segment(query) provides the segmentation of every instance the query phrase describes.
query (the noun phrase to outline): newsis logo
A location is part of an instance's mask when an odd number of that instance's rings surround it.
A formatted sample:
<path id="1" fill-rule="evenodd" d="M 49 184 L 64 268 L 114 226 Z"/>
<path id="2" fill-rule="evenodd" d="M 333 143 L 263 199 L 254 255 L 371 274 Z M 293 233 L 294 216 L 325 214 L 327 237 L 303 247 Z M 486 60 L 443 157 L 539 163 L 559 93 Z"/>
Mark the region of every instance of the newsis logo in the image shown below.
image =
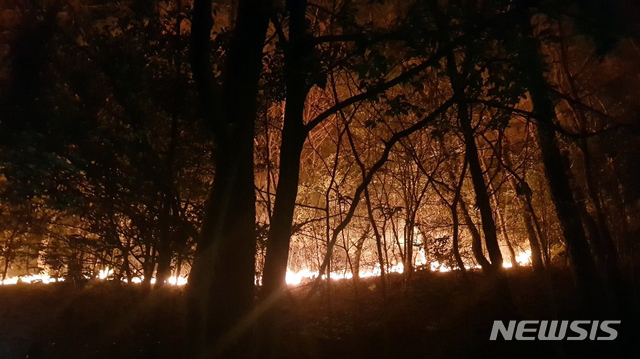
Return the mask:
<path id="1" fill-rule="evenodd" d="M 570 322 L 566 320 L 561 321 L 555 320 L 550 321 L 544 320 L 523 320 L 518 322 L 513 320 L 508 322 L 508 327 L 501 321 L 494 321 L 490 339 L 493 341 L 498 340 L 499 333 L 504 340 L 530 341 L 535 340 L 555 341 L 560 340 L 589 340 L 608 341 L 616 339 L 618 334 L 617 330 L 611 326 L 620 324 L 621 320 L 607 320 L 601 322 L 597 320 L 576 320 Z"/>

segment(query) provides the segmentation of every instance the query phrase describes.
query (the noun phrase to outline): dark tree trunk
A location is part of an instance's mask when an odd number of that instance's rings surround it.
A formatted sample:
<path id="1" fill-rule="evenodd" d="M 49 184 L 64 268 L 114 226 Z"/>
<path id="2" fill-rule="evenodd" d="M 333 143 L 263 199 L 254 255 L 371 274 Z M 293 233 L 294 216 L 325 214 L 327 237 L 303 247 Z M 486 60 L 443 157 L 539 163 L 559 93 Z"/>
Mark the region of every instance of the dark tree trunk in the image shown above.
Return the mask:
<path id="1" fill-rule="evenodd" d="M 592 167 L 590 151 L 586 140 L 582 139 L 580 146 L 584 156 L 585 176 L 587 191 L 594 206 L 598 228 L 599 240 L 599 245 L 598 249 L 609 278 L 613 282 L 619 282 L 621 278 L 618 265 L 618 252 L 608 227 L 607 220 L 602 207 L 598 190 L 596 186 Z"/>
<path id="2" fill-rule="evenodd" d="M 352 272 L 355 279 L 360 279 L 360 264 L 362 255 L 362 251 L 365 240 L 368 238 L 369 233 L 369 229 L 365 230 L 362 235 L 357 241 L 355 246 L 356 250 L 353 261 L 352 266 Z"/>
<path id="3" fill-rule="evenodd" d="M 385 254 L 383 250 L 383 241 L 374 216 L 372 207 L 371 202 L 370 194 L 367 187 L 365 188 L 364 193 L 367 211 L 367 216 L 369 220 L 373 230 L 376 241 L 376 247 L 378 259 L 378 263 L 380 267 L 380 278 L 383 298 L 385 306 L 387 301 L 387 288 L 386 275 Z"/>
<path id="4" fill-rule="evenodd" d="M 404 255 L 403 272 L 405 283 L 409 281 L 414 271 L 413 258 L 414 235 L 415 221 L 415 215 L 418 209 L 410 209 L 408 205 L 406 211 L 407 215 L 405 219 L 404 234 L 404 248 L 405 246 Z"/>
<path id="5" fill-rule="evenodd" d="M 462 189 L 464 182 L 468 163 L 464 161 L 462 170 L 460 176 L 459 180 L 455 189 L 454 197 L 449 207 L 451 212 L 453 225 L 453 253 L 458 266 L 463 274 L 466 281 L 467 279 L 466 269 L 459 250 L 459 227 L 458 204 L 460 201 Z"/>
<path id="6" fill-rule="evenodd" d="M 163 250 L 158 252 L 157 263 L 156 277 L 156 281 L 154 287 L 159 288 L 163 286 L 171 275 L 171 266 L 172 252 L 169 250 Z"/>
<path id="7" fill-rule="evenodd" d="M 455 97 L 460 125 L 464 140 L 465 148 L 465 158 L 468 164 L 476 199 L 476 204 L 480 211 L 482 223 L 482 227 L 485 237 L 485 241 L 492 267 L 496 271 L 501 271 L 503 259 L 499 246 L 496 227 L 482 169 L 478 155 L 478 150 L 475 141 L 471 115 L 466 100 L 466 88 L 467 86 L 464 73 L 459 73 L 454 53 L 451 50 L 446 55 L 446 68 Z M 443 31 L 447 28 L 445 20 L 439 9 L 437 4 L 433 3 L 433 8 L 439 28 Z M 462 65 L 463 70 L 468 67 L 468 62 Z"/>
<path id="8" fill-rule="evenodd" d="M 480 212 L 485 242 L 493 270 L 498 271 L 502 269 L 503 258 L 499 246 L 497 236 L 497 232 L 489 197 L 486 186 L 482 168 L 479 160 L 477 146 L 476 146 L 470 119 L 466 109 L 466 104 L 458 104 L 459 116 L 465 143 L 465 156 L 468 163 L 474 189 L 477 206 Z"/>
<path id="9" fill-rule="evenodd" d="M 128 283 L 131 283 L 133 278 L 133 274 L 131 270 L 129 259 L 129 247 L 127 246 L 123 246 L 119 241 L 117 238 L 120 249 L 122 257 L 122 263 L 120 267 L 120 278 L 124 274 L 126 277 Z"/>
<path id="10" fill-rule="evenodd" d="M 255 255 L 256 236 L 255 231 L 255 204 L 253 146 L 257 90 L 262 65 L 261 61 L 269 14 L 268 1 L 245 0 L 239 2 L 237 16 L 224 72 L 221 92 L 223 108 L 205 113 L 220 115 L 211 118 L 217 141 L 215 179 L 208 203 L 187 290 L 189 333 L 190 342 L 188 346 L 190 358 L 247 358 L 252 350 L 251 324 L 243 320 L 252 310 L 254 297 Z M 200 67 L 208 65 L 209 34 L 211 27 L 211 3 L 207 0 L 195 0 L 192 23 L 192 66 Z M 211 84 L 204 83 L 198 86 L 204 103 L 215 100 L 209 97 L 215 95 Z M 207 82 L 209 68 L 194 68 L 194 77 L 197 82 Z"/>
<path id="11" fill-rule="evenodd" d="M 580 289 L 583 295 L 589 297 L 596 292 L 598 280 L 594 264 L 573 192 L 569 182 L 569 177 L 566 167 L 563 163 L 554 128 L 555 114 L 554 105 L 546 90 L 547 84 L 544 74 L 541 57 L 536 42 L 533 38 L 528 11 L 523 5 L 519 3 L 521 14 L 520 24 L 523 29 L 523 39 L 521 43 L 521 58 L 524 59 L 521 64 L 523 70 L 527 76 L 526 80 L 537 121 L 537 128 L 543 163 L 551 194 L 562 229 Z"/>
<path id="12" fill-rule="evenodd" d="M 2 281 L 3 283 L 6 279 L 9 267 L 12 259 L 13 253 L 13 243 L 17 232 L 17 228 L 13 230 L 6 243 L 3 255 L 4 259 L 4 266 L 2 274 Z"/>
<path id="13" fill-rule="evenodd" d="M 597 186 L 593 168 L 593 164 L 589 143 L 585 137 L 578 140 L 578 145 L 583 155 L 585 173 L 584 174 L 586 189 L 591 201 L 593 204 L 597 222 L 598 234 L 597 245 L 599 258 L 604 265 L 609 279 L 614 286 L 620 286 L 622 277 L 619 269 L 618 258 L 618 251 L 612 237 L 607 223 L 607 219 L 601 204 L 600 195 Z M 565 44 L 561 44 L 562 66 L 572 97 L 578 101 L 579 95 L 575 80 L 570 71 L 566 51 Z M 575 106 L 569 103 L 580 130 L 584 132 L 587 130 L 587 119 L 582 109 Z"/>
<path id="14" fill-rule="evenodd" d="M 305 135 L 296 134 L 291 132 L 299 132 L 299 129 L 290 129 L 297 126 L 285 121 L 283 132 L 283 139 L 280 156 L 280 169 L 275 201 L 268 235 L 263 278 L 263 297 L 274 293 L 285 285 L 285 281 L 292 228 L 293 217 L 298 188 L 300 161 L 302 146 L 306 137 Z M 287 108 L 291 107 L 287 101 Z"/>
<path id="15" fill-rule="evenodd" d="M 145 250 L 144 261 L 142 271 L 143 269 L 143 276 L 142 285 L 145 290 L 151 288 L 151 279 L 152 279 L 155 267 L 155 250 L 149 243 Z M 128 267 L 128 260 L 127 265 Z"/>
<path id="16" fill-rule="evenodd" d="M 459 220 L 457 212 L 457 204 L 450 207 L 452 217 L 453 233 L 453 251 L 454 257 L 459 268 L 464 275 L 466 275 L 466 269 L 459 250 Z"/>
<path id="17" fill-rule="evenodd" d="M 535 270 L 540 270 L 544 269 L 543 253 L 538 236 L 534 227 L 532 208 L 528 206 L 530 193 L 529 186 L 523 178 L 516 179 L 515 174 L 509 175 L 509 183 L 511 186 L 522 209 L 523 221 L 526 229 L 531 251 L 532 263 Z M 509 153 L 509 141 L 505 139 L 503 146 L 504 153 L 502 157 L 506 166 L 512 170 L 513 166 Z"/>
<path id="18" fill-rule="evenodd" d="M 486 273 L 491 271 L 491 264 L 484 255 L 482 245 L 482 239 L 480 234 L 471 217 L 464 201 L 460 200 L 460 208 L 462 209 L 463 217 L 469 231 L 471 235 L 472 241 L 472 251 L 476 260 L 483 270 Z"/>
<path id="19" fill-rule="evenodd" d="M 290 15 L 289 36 L 285 54 L 285 77 L 287 96 L 280 154 L 280 166 L 273 213 L 267 240 L 267 249 L 264 270 L 262 296 L 266 297 L 274 293 L 285 285 L 285 281 L 293 217 L 298 188 L 300 163 L 300 158 L 307 131 L 303 122 L 303 113 L 308 87 L 306 81 L 306 73 L 304 63 L 306 31 L 305 13 L 306 9 L 306 1 L 290 0 L 286 5 Z"/>
<path id="20" fill-rule="evenodd" d="M 167 184 L 167 188 L 164 189 L 163 197 L 163 202 L 161 206 L 158 226 L 159 228 L 159 237 L 157 249 L 157 256 L 154 256 L 157 264 L 155 288 L 159 288 L 163 286 L 170 275 L 171 269 L 172 249 L 171 240 L 172 242 L 171 227 L 169 220 L 170 216 L 170 209 L 171 193 L 170 184 Z"/>
<path id="21" fill-rule="evenodd" d="M 174 188 L 174 162 L 178 141 L 178 118 L 180 105 L 182 101 L 181 94 L 182 94 L 180 76 L 181 70 L 180 64 L 176 58 L 173 59 L 175 72 L 174 97 L 172 107 L 172 114 L 170 132 L 170 141 L 166 152 L 165 167 L 165 178 L 162 184 L 162 203 L 159 227 L 161 232 L 160 239 L 159 252 L 155 288 L 159 288 L 165 285 L 167 280 L 171 274 L 171 262 L 174 252 L 176 236 L 174 232 L 179 220 L 178 200 Z M 181 21 L 177 21 L 174 31 L 176 32 L 176 38 L 179 38 Z M 179 43 L 176 43 L 176 52 L 179 52 Z M 178 2 L 178 11 L 180 11 L 180 2 Z"/>
<path id="22" fill-rule="evenodd" d="M 493 195 L 490 198 L 493 204 L 500 229 L 500 231 L 509 251 L 512 267 L 517 267 L 516 254 L 512 244 L 510 238 L 506 225 L 506 221 L 500 207 L 500 204 L 498 199 L 499 195 L 496 189 L 490 181 L 487 187 Z M 481 161 L 482 167 L 488 171 L 488 167 L 483 157 L 482 156 Z M 497 153 L 496 156 L 500 156 Z"/>

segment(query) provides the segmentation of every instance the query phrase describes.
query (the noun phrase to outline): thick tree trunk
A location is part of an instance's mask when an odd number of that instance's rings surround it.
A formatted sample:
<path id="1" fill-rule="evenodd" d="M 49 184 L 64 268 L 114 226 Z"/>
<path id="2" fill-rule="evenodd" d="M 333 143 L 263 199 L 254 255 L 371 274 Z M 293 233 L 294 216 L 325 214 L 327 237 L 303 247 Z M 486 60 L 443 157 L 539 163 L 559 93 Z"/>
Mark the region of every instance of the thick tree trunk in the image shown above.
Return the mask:
<path id="1" fill-rule="evenodd" d="M 494 270 L 498 271 L 502 269 L 503 258 L 499 246 L 497 236 L 497 232 L 489 197 L 486 186 L 482 168 L 479 160 L 477 146 L 476 146 L 470 119 L 467 113 L 466 104 L 459 104 L 458 108 L 460 120 L 465 142 L 465 156 L 468 163 L 476 199 L 476 204 L 480 212 L 485 242 L 491 263 Z"/>
<path id="2" fill-rule="evenodd" d="M 536 42 L 533 38 L 529 17 L 525 8 L 521 8 L 522 16 L 520 24 L 523 28 L 523 39 L 521 43 L 521 58 L 524 59 L 521 64 L 527 76 L 526 80 L 537 121 L 537 126 L 539 142 L 546 175 L 565 239 L 580 289 L 583 295 L 588 297 L 595 293 L 598 280 L 593 260 L 570 183 L 567 169 L 563 163 L 554 128 L 555 112 L 553 103 L 546 90 L 547 84 L 543 70 L 541 57 Z"/>
<path id="3" fill-rule="evenodd" d="M 285 281 L 293 219 L 298 187 L 300 160 L 302 145 L 306 136 L 297 134 L 298 130 L 290 127 L 298 127 L 289 122 L 285 122 L 283 133 L 283 141 L 280 156 L 280 169 L 273 214 L 271 220 L 267 241 L 263 280 L 262 296 L 266 297 L 276 292 L 285 285 Z"/>
<path id="4" fill-rule="evenodd" d="M 223 118 L 212 118 L 217 140 L 216 175 L 206 211 L 200 238 L 187 289 L 189 334 L 188 357 L 193 358 L 247 358 L 252 350 L 251 323 L 245 320 L 252 310 L 254 297 L 255 255 L 255 204 L 253 146 L 258 81 L 262 67 L 261 61 L 269 14 L 268 1 L 245 0 L 239 2 L 236 22 L 228 54 L 221 91 L 223 108 L 217 111 L 206 111 L 219 114 Z M 193 65 L 200 66 L 209 62 L 197 56 L 209 56 L 208 45 L 211 26 L 211 3 L 206 0 L 195 0 L 192 20 L 193 52 Z M 201 68 L 193 72 L 197 82 L 207 81 L 207 68 Z M 206 91 L 212 84 L 202 84 L 197 87 L 205 92 L 201 96 L 213 95 Z M 214 100 L 205 97 L 203 102 Z"/>
<path id="5" fill-rule="evenodd" d="M 480 211 L 482 223 L 482 227 L 485 237 L 485 241 L 492 267 L 496 271 L 501 271 L 503 259 L 499 246 L 496 227 L 482 169 L 478 155 L 478 150 L 475 142 L 474 133 L 472 126 L 472 119 L 470 115 L 467 102 L 465 101 L 467 84 L 465 83 L 464 76 L 459 73 L 457 66 L 455 57 L 453 51 L 448 51 L 446 58 L 446 65 L 447 71 L 456 100 L 459 121 L 464 140 L 465 148 L 465 158 L 468 164 L 476 199 L 476 204 Z M 444 19 L 437 6 L 433 4 L 439 28 L 444 29 L 446 28 Z"/>
<path id="6" fill-rule="evenodd" d="M 298 188 L 300 163 L 300 158 L 307 131 L 303 122 L 303 114 L 308 88 L 304 64 L 306 25 L 305 14 L 307 1 L 287 0 L 287 8 L 290 14 L 289 37 L 285 54 L 285 77 L 287 97 L 280 155 L 280 166 L 273 213 L 267 240 L 267 250 L 264 269 L 262 296 L 266 297 L 274 293 L 285 285 L 285 281 L 293 217 Z"/>
<path id="7" fill-rule="evenodd" d="M 602 206 L 593 168 L 593 163 L 588 141 L 585 137 L 578 140 L 578 146 L 583 154 L 585 186 L 590 199 L 593 204 L 597 222 L 598 235 L 597 242 L 598 256 L 605 267 L 609 279 L 615 287 L 621 285 L 622 276 L 619 269 L 618 258 L 618 251 L 612 237 L 607 223 L 607 219 Z M 562 66 L 571 94 L 574 99 L 579 99 L 579 95 L 575 80 L 569 68 L 565 45 L 561 43 Z M 583 132 L 587 130 L 587 119 L 583 111 L 579 108 L 570 103 L 569 104 L 579 128 Z"/>

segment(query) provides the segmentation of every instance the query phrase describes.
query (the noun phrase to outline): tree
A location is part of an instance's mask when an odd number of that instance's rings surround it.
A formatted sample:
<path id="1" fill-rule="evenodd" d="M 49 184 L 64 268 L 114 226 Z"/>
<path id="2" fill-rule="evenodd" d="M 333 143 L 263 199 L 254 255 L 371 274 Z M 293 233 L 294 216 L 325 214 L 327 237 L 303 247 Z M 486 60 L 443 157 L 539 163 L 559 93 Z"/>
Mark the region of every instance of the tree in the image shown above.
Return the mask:
<path id="1" fill-rule="evenodd" d="M 267 1 L 242 0 L 238 3 L 237 14 L 225 64 L 222 83 L 219 89 L 211 80 L 209 56 L 212 21 L 211 1 L 197 0 L 194 4 L 192 20 L 192 66 L 207 116 L 211 122 L 216 142 L 215 168 L 216 172 L 204 218 L 197 250 L 189 280 L 188 296 L 189 306 L 189 322 L 191 337 L 190 358 L 209 357 L 245 358 L 250 348 L 245 344 L 249 337 L 246 318 L 253 308 L 255 251 L 256 246 L 253 143 L 256 114 L 258 83 L 262 67 L 263 48 L 271 9 Z"/>

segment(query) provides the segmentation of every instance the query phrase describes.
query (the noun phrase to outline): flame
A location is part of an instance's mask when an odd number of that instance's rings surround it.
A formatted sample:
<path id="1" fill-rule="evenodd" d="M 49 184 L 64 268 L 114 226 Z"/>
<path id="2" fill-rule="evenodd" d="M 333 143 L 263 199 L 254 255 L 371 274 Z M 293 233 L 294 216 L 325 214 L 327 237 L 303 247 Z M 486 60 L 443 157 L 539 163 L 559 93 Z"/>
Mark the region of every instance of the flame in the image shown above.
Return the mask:
<path id="1" fill-rule="evenodd" d="M 532 262 L 531 255 L 532 254 L 530 249 L 527 250 L 522 252 L 519 252 L 516 256 L 516 262 L 523 266 L 531 265 Z"/>
<path id="2" fill-rule="evenodd" d="M 19 283 L 32 284 L 39 283 L 48 284 L 53 283 L 60 282 L 64 281 L 64 278 L 52 278 L 47 272 L 43 272 L 39 274 L 30 275 L 18 276 L 11 277 L 4 280 L 0 281 L 0 285 L 14 285 Z"/>
<path id="3" fill-rule="evenodd" d="M 453 269 L 450 267 L 440 263 L 437 261 L 430 263 L 430 267 L 431 271 L 444 272 L 449 272 Z"/>
<path id="4" fill-rule="evenodd" d="M 318 272 L 304 268 L 298 271 L 288 271 L 286 275 L 286 283 L 292 286 L 296 286 L 315 279 L 318 277 Z M 443 273 L 458 270 L 458 267 L 453 268 L 437 261 L 429 262 L 429 269 L 433 272 L 439 272 Z M 526 250 L 518 253 L 516 257 L 516 262 L 522 266 L 527 266 L 531 265 L 531 250 Z M 361 270 L 359 274 L 360 278 L 376 277 L 381 275 L 380 266 L 377 265 L 371 269 L 365 270 Z M 352 272 L 342 272 L 340 273 L 331 273 L 331 280 L 340 280 L 353 278 Z M 386 273 L 397 273 L 401 274 L 405 271 L 402 262 L 386 268 Z M 416 266 L 427 265 L 427 260 L 423 257 L 416 260 Z M 481 269 L 480 265 L 466 265 L 467 269 Z M 513 266 L 509 261 L 502 264 L 504 268 L 510 268 Z M 327 275 L 323 275 L 321 279 L 326 279 Z"/>
<path id="5" fill-rule="evenodd" d="M 113 274 L 113 270 L 108 267 L 107 267 L 104 269 L 99 271 L 98 278 L 102 280 L 103 280 L 109 277 Z"/>
<path id="6" fill-rule="evenodd" d="M 0 285 L 14 285 L 19 283 L 32 284 L 40 283 L 47 284 L 59 282 L 63 282 L 65 278 L 52 278 L 45 270 L 39 274 L 9 277 L 4 280 L 0 280 Z M 114 271 L 108 267 L 98 271 L 98 275 L 94 280 L 103 281 L 112 280 Z M 182 276 L 172 276 L 167 279 L 167 283 L 171 285 L 184 286 L 187 282 L 187 278 Z M 143 282 L 144 278 L 143 276 L 139 277 L 133 277 L 131 282 L 135 284 L 139 284 Z M 151 278 L 151 284 L 155 284 L 156 278 Z M 122 279 L 123 283 L 127 281 L 126 279 Z M 84 277 L 87 279 L 92 279 L 87 276 Z"/>
<path id="7" fill-rule="evenodd" d="M 186 277 L 178 276 L 180 277 L 172 276 L 168 279 L 168 283 L 172 285 L 175 285 L 182 286 L 187 284 L 187 279 Z"/>
<path id="8" fill-rule="evenodd" d="M 0 281 L 0 285 L 14 285 L 20 283 L 25 283 L 31 284 L 40 283 L 47 284 L 65 281 L 64 278 L 53 278 L 45 270 L 39 274 L 11 277 L 4 280 Z M 292 286 L 296 286 L 315 279 L 319 276 L 319 271 L 313 271 L 303 267 L 300 271 L 287 271 L 286 276 L 286 283 Z M 515 259 L 518 264 L 522 266 L 527 266 L 531 265 L 531 250 L 527 249 L 518 253 Z M 457 269 L 446 265 L 437 261 L 429 263 L 429 269 L 433 272 L 449 272 Z M 376 277 L 381 275 L 380 265 L 376 265 L 372 268 L 360 271 L 359 276 L 361 278 Z M 104 269 L 99 270 L 96 280 L 103 281 L 109 280 L 113 278 L 114 270 L 106 266 Z M 166 282 L 170 285 L 182 286 L 187 284 L 188 278 L 181 276 L 170 276 Z M 353 274 L 349 271 L 337 273 L 331 273 L 331 279 L 336 280 L 353 279 Z M 386 268 L 386 273 L 397 273 L 402 274 L 405 268 L 401 262 Z M 144 276 L 132 278 L 131 283 L 138 284 L 144 282 Z M 417 261 L 416 265 L 427 265 L 426 258 L 422 258 Z M 509 261 L 502 264 L 504 268 L 511 268 L 512 264 Z M 151 278 L 151 284 L 156 283 L 156 278 Z M 478 269 L 481 267 L 477 266 L 468 266 L 468 268 L 473 268 Z M 328 275 L 324 274 L 321 279 L 326 279 Z M 126 282 L 126 278 L 121 280 Z"/>
<path id="9" fill-rule="evenodd" d="M 515 258 L 515 261 L 521 266 L 527 266 L 531 265 L 532 261 L 531 260 L 531 250 L 527 249 L 529 250 L 522 251 L 517 254 Z M 513 264 L 510 262 L 504 262 L 503 265 L 504 268 L 512 268 Z"/>

